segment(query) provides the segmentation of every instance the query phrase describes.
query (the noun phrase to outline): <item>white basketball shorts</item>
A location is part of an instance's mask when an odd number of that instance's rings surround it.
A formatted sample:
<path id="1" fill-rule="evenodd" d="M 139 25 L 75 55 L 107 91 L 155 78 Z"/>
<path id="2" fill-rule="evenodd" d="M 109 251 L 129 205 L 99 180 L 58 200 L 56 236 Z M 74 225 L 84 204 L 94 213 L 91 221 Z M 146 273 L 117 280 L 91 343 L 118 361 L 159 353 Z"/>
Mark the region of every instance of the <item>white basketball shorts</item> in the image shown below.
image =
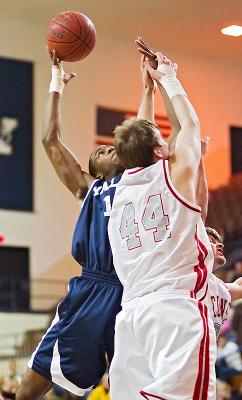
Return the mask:
<path id="1" fill-rule="evenodd" d="M 112 400 L 136 400 L 142 397 L 149 400 L 155 399 L 168 400 L 216 400 L 216 381 L 215 372 L 216 344 L 215 333 L 210 315 L 205 304 L 191 297 L 188 291 L 171 290 L 148 294 L 142 298 L 135 299 L 123 305 L 123 309 L 116 318 L 115 341 L 115 352 L 110 371 L 110 392 Z"/>

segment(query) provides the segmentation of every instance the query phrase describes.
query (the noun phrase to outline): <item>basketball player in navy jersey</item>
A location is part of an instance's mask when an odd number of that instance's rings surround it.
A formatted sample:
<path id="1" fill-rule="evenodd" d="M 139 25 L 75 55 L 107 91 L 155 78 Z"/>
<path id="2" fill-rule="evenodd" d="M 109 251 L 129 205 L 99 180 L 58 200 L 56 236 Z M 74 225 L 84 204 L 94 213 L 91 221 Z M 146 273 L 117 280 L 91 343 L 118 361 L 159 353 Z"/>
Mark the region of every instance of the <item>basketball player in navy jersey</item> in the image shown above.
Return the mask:
<path id="1" fill-rule="evenodd" d="M 34 400 L 44 395 L 55 383 L 77 395 L 82 396 L 99 382 L 106 369 L 106 354 L 110 364 L 113 355 L 114 347 L 114 326 L 116 314 L 120 311 L 122 288 L 114 270 L 111 251 L 107 233 L 107 223 L 116 186 L 124 169 L 117 156 L 113 146 L 100 146 L 91 154 L 89 162 L 89 173 L 82 170 L 80 164 L 73 154 L 60 140 L 61 128 L 60 115 L 61 95 L 65 86 L 76 74 L 66 74 L 53 53 L 52 78 L 46 107 L 43 134 L 43 142 L 46 152 L 60 179 L 78 200 L 83 202 L 82 209 L 73 235 L 72 252 L 73 256 L 83 267 L 82 276 L 70 279 L 68 296 L 58 305 L 56 315 L 51 325 L 36 350 L 33 354 L 17 394 L 17 400 Z M 154 113 L 152 99 L 154 88 L 153 80 L 144 72 L 144 93 L 137 117 L 153 118 Z M 146 101 L 147 97 L 149 105 L 146 109 Z"/>

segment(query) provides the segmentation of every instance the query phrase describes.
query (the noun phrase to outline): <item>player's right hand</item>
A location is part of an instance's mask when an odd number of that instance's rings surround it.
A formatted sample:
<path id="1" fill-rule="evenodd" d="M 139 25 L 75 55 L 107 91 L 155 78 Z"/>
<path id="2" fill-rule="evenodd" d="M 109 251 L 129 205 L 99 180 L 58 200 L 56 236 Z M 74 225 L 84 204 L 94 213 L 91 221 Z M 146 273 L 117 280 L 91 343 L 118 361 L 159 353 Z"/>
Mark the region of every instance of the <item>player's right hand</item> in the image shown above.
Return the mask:
<path id="1" fill-rule="evenodd" d="M 146 61 L 146 66 L 152 78 L 156 80 L 156 81 L 160 81 L 164 76 L 172 76 L 176 77 L 176 72 L 178 67 L 177 64 L 173 63 L 165 56 L 160 52 L 157 52 L 156 55 L 158 63 L 158 66 L 156 70 L 152 67 L 149 61 Z"/>
<path id="2" fill-rule="evenodd" d="M 63 68 L 62 61 L 58 58 L 55 50 L 51 51 L 53 52 L 49 51 L 50 56 L 52 60 L 52 69 L 54 66 L 54 68 L 59 70 L 59 73 L 65 85 L 73 78 L 77 76 L 77 74 L 75 73 L 66 73 Z"/>
<path id="3" fill-rule="evenodd" d="M 145 43 L 141 37 L 139 37 L 135 40 L 137 47 L 138 45 L 138 50 L 146 59 L 147 57 L 149 61 L 151 66 L 155 69 L 158 67 L 158 63 L 156 55 L 154 51 Z"/>

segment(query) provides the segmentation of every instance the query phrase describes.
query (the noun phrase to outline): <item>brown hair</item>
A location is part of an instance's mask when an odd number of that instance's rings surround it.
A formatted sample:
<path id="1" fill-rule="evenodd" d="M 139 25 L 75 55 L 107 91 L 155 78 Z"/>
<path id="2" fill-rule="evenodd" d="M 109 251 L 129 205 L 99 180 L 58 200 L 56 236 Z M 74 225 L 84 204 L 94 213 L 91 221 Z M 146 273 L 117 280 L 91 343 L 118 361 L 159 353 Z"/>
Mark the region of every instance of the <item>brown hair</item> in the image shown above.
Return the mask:
<path id="1" fill-rule="evenodd" d="M 153 154 L 153 148 L 160 145 L 157 137 L 153 129 L 157 129 L 157 126 L 147 120 L 133 118 L 128 120 L 124 121 L 122 125 L 116 127 L 114 131 L 115 137 L 114 144 L 116 152 L 123 165 L 127 168 L 142 167 L 146 167 L 154 163 Z"/>
<path id="2" fill-rule="evenodd" d="M 208 235 L 212 236 L 214 239 L 219 241 L 219 242 L 223 243 L 223 240 L 219 233 L 213 228 L 210 227 L 206 227 L 206 231 Z"/>

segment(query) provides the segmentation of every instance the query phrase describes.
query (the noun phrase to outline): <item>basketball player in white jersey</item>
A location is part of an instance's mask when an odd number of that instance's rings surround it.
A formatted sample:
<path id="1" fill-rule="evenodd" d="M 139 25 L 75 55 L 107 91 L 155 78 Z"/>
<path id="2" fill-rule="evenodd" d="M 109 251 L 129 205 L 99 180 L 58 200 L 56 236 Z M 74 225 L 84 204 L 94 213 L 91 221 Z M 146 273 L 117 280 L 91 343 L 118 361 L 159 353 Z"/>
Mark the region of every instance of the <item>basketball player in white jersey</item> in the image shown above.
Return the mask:
<path id="1" fill-rule="evenodd" d="M 230 310 L 231 302 L 242 298 L 242 278 L 238 278 L 233 282 L 225 283 L 220 279 L 213 274 L 210 275 L 209 281 L 207 298 L 208 300 L 208 306 L 210 310 L 214 325 L 217 338 L 223 323 L 227 318 Z M 222 238 L 216 230 L 207 226 L 206 229 L 212 248 L 214 255 L 214 265 L 213 270 L 214 272 L 225 265 L 226 260 L 223 253 L 223 247 L 224 247 Z"/>
<path id="2" fill-rule="evenodd" d="M 116 129 L 115 144 L 116 150 L 122 162 L 127 169 L 118 184 L 109 223 L 109 236 L 112 248 L 115 268 L 124 288 L 122 304 L 123 308 L 116 320 L 115 353 L 110 372 L 111 396 L 112 400 L 137 399 L 139 391 L 145 399 L 188 400 L 215 400 L 215 337 L 211 318 L 203 301 L 205 296 L 208 277 L 212 270 L 213 256 L 211 248 L 200 213 L 200 209 L 195 203 L 195 192 L 196 178 L 200 157 L 200 137 L 199 122 L 195 112 L 176 76 L 176 65 L 157 52 L 158 66 L 157 72 L 147 65 L 148 70 L 153 78 L 165 89 L 172 103 L 181 127 L 172 156 L 169 156 L 167 145 L 161 138 L 156 125 L 144 120 L 127 121 Z"/>
<path id="3" fill-rule="evenodd" d="M 242 278 L 237 279 L 234 283 L 225 283 L 213 274 L 211 274 L 209 278 L 207 295 L 206 298 L 208 303 L 207 304 L 211 314 L 217 338 L 223 323 L 227 318 L 230 308 L 231 300 L 233 301 L 242 298 Z M 204 222 L 206 221 L 208 206 L 208 188 L 203 160 L 204 155 L 206 154 L 209 141 L 208 136 L 204 139 L 201 139 L 201 156 L 196 183 L 196 202 L 201 208 L 201 216 Z M 224 266 L 226 260 L 223 253 L 223 241 L 220 235 L 215 229 L 206 226 L 206 231 L 210 241 L 214 256 L 214 261 L 213 272 Z M 169 147 L 170 151 L 173 151 L 180 126 L 179 122 L 173 108 L 171 101 L 163 89 L 162 96 L 165 103 L 167 113 L 172 129 L 171 135 L 169 138 Z M 137 43 L 139 48 L 141 48 L 146 56 L 155 67 L 157 62 L 155 53 L 153 51 L 141 38 L 138 38 Z M 146 98 L 146 107 L 152 107 L 147 105 L 150 99 Z"/>

